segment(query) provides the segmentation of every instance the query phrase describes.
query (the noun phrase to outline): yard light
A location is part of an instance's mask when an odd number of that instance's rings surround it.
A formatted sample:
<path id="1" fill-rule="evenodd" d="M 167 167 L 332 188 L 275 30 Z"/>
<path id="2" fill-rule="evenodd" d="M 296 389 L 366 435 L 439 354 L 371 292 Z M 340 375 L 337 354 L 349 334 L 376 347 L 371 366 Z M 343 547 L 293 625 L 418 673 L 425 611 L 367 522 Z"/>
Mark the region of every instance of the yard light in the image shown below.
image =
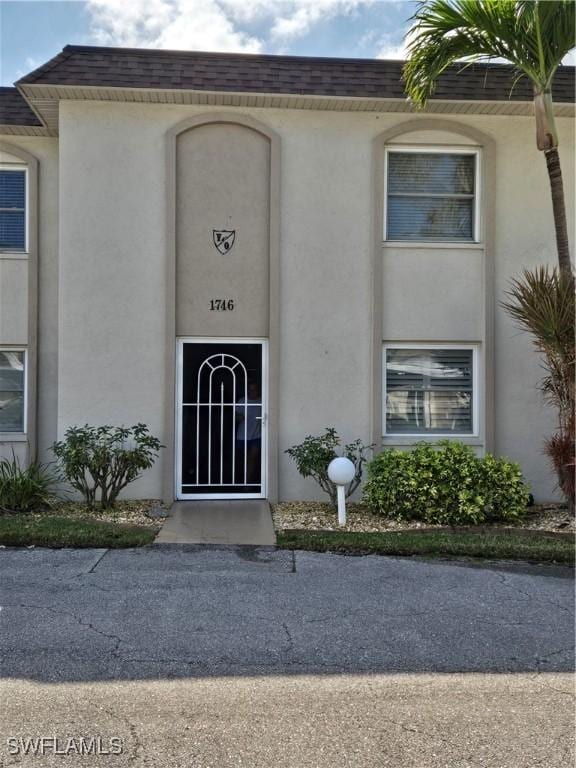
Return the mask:
<path id="1" fill-rule="evenodd" d="M 354 463 L 349 459 L 345 457 L 337 457 L 331 461 L 328 467 L 328 475 L 330 479 L 337 487 L 338 513 L 338 524 L 343 527 L 346 523 L 345 486 L 355 478 L 356 470 Z"/>

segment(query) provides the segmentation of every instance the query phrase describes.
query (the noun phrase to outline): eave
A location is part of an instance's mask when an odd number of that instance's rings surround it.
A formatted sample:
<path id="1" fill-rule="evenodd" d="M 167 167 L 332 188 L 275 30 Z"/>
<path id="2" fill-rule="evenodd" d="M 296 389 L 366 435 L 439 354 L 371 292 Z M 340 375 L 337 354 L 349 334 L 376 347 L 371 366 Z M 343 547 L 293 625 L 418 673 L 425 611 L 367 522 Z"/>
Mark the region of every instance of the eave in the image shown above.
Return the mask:
<path id="1" fill-rule="evenodd" d="M 399 99 L 383 99 L 290 94 L 245 93 L 239 92 L 152 89 L 140 88 L 22 84 L 17 87 L 46 128 L 6 126 L 6 133 L 18 133 L 24 135 L 40 135 L 57 136 L 59 128 L 59 102 L 63 100 L 206 106 L 246 108 L 261 108 L 380 113 L 412 113 L 416 111 L 408 101 Z M 429 114 L 472 114 L 533 116 L 533 101 L 471 101 L 461 100 L 447 101 L 435 99 L 429 102 L 425 112 Z M 575 113 L 575 104 L 555 103 L 555 114 L 560 117 L 573 117 Z"/>

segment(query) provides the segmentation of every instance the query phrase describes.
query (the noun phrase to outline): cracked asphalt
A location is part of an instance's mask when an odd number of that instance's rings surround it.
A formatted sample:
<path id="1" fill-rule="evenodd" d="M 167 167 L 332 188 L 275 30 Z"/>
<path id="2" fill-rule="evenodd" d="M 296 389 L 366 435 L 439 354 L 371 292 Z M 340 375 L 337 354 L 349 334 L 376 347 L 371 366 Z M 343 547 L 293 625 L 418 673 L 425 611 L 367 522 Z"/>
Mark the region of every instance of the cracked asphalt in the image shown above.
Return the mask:
<path id="1" fill-rule="evenodd" d="M 528 767 L 565 768 L 573 766 L 574 591 L 572 569 L 498 564 L 488 567 L 400 558 L 356 557 L 259 549 L 226 549 L 185 546 L 157 546 L 138 550 L 0 550 L 0 767 L 68 765 L 206 767 L 388 766 L 402 768 Z M 57 736 L 60 749 L 69 737 L 122 738 L 121 755 L 56 755 L 44 744 L 42 755 L 11 753 L 7 739 Z"/>

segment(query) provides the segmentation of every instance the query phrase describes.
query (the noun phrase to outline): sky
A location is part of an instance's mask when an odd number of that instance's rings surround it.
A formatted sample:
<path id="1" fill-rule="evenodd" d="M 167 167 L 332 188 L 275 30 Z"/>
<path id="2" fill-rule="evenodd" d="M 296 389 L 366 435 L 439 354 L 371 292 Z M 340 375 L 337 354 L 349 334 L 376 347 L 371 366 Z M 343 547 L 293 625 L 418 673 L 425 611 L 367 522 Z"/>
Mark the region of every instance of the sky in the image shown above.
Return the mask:
<path id="1" fill-rule="evenodd" d="M 142 47 L 258 53 L 369 58 L 403 58 L 403 39 L 417 4 L 410 0 L 0 0 L 0 85 L 8 85 L 52 58 L 67 44 Z"/>

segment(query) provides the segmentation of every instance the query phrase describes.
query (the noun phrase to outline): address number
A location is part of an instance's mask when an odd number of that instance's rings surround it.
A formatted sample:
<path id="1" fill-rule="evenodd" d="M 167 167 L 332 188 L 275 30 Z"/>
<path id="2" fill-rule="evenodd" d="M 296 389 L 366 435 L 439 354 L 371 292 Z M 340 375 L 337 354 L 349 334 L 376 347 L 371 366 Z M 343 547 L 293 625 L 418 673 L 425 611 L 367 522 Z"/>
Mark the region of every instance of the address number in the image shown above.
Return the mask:
<path id="1" fill-rule="evenodd" d="M 210 302 L 210 311 L 233 311 L 235 307 L 234 300 L 230 299 L 211 299 Z"/>

